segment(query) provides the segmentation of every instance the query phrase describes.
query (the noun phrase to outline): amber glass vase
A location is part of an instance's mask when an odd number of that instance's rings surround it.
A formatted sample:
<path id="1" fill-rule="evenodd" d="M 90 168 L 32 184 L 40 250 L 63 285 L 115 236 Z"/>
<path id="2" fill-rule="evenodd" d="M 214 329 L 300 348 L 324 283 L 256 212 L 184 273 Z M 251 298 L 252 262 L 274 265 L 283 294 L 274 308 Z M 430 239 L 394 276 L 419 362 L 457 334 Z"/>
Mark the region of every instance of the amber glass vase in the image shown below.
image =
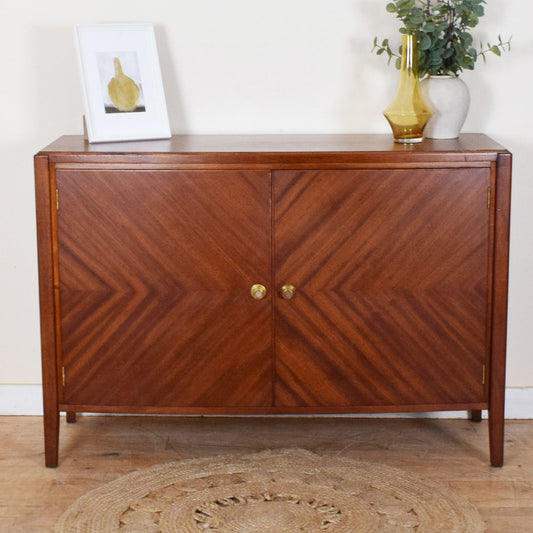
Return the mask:
<path id="1" fill-rule="evenodd" d="M 394 99 L 384 112 L 384 114 L 392 128 L 394 140 L 400 143 L 413 143 L 422 141 L 424 127 L 432 115 L 432 110 L 423 98 L 418 77 L 417 56 L 417 46 L 416 37 L 412 35 L 404 35 L 402 42 L 402 52 L 399 85 Z"/>

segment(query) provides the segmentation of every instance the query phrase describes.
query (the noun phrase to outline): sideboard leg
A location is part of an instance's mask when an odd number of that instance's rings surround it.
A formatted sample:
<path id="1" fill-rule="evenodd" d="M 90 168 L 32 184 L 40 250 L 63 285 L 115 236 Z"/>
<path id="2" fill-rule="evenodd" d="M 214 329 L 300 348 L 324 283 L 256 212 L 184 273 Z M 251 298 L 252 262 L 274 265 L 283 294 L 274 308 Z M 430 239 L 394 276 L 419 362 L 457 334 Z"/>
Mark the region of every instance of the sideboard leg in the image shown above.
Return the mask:
<path id="1" fill-rule="evenodd" d="M 67 411 L 66 414 L 66 419 L 67 423 L 75 423 L 76 421 L 76 412 L 71 411 Z"/>
<path id="2" fill-rule="evenodd" d="M 56 320 L 59 301 L 58 281 L 54 266 L 56 253 L 51 239 L 54 232 L 54 217 L 56 212 L 55 195 L 55 180 L 50 174 L 48 156 L 38 155 L 34 157 L 35 171 L 36 210 L 40 301 L 42 370 L 43 382 L 43 412 L 45 456 L 45 463 L 47 467 L 56 467 L 58 462 L 59 426 L 58 391 L 58 358 L 56 338 Z"/>
<path id="3" fill-rule="evenodd" d="M 470 411 L 470 420 L 477 423 L 482 421 L 482 410 L 474 410 Z"/>
<path id="4" fill-rule="evenodd" d="M 490 459 L 492 466 L 497 467 L 503 466 L 504 448 L 504 418 L 503 413 L 495 413 L 491 410 L 489 410 L 489 432 L 490 454 Z"/>
<path id="5" fill-rule="evenodd" d="M 507 316 L 508 282 L 509 242 L 509 230 L 511 191 L 511 154 L 500 154 L 498 158 L 495 202 L 494 265 L 491 358 L 489 372 L 489 432 L 491 465 L 496 466 L 503 466 L 504 444 L 506 350 Z"/>
<path id="6" fill-rule="evenodd" d="M 59 430 L 59 413 L 57 412 L 54 414 L 44 416 L 44 433 L 45 455 L 45 463 L 46 467 L 57 467 L 58 463 Z"/>

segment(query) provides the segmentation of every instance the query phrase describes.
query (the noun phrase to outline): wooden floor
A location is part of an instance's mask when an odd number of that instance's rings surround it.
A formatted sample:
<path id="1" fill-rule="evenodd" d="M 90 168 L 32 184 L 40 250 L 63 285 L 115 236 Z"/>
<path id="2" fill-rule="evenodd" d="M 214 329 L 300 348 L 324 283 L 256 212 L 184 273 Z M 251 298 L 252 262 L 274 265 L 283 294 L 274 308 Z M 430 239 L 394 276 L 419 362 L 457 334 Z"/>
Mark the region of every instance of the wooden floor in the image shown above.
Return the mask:
<path id="1" fill-rule="evenodd" d="M 506 452 L 504 468 L 493 468 L 489 466 L 487 422 L 475 423 L 466 420 L 406 419 L 298 418 L 158 417 L 84 416 L 75 424 L 61 423 L 59 468 L 45 469 L 42 442 L 42 422 L 40 417 L 0 417 L 0 532 L 5 533 L 31 533 L 50 532 L 56 520 L 69 504 L 85 492 L 131 471 L 167 461 L 233 452 L 244 453 L 271 448 L 300 447 L 322 454 L 340 454 L 361 460 L 381 462 L 445 484 L 474 503 L 487 521 L 489 533 L 533 533 L 533 421 L 507 421 L 506 426 Z"/>

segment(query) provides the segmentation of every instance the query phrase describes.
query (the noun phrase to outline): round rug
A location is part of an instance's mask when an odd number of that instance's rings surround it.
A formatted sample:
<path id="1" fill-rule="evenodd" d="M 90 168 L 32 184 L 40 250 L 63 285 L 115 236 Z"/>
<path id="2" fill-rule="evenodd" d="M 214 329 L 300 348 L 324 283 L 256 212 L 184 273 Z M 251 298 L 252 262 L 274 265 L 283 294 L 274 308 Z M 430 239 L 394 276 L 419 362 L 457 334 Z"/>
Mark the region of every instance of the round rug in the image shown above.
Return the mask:
<path id="1" fill-rule="evenodd" d="M 86 494 L 74 502 L 60 518 L 54 529 L 55 533 L 157 533 L 324 533 L 413 532 L 480 533 L 486 530 L 485 524 L 474 506 L 445 487 L 423 480 L 407 472 L 379 464 L 361 462 L 330 455 L 319 455 L 300 449 L 287 449 L 240 456 L 231 455 L 166 463 L 125 475 Z"/>

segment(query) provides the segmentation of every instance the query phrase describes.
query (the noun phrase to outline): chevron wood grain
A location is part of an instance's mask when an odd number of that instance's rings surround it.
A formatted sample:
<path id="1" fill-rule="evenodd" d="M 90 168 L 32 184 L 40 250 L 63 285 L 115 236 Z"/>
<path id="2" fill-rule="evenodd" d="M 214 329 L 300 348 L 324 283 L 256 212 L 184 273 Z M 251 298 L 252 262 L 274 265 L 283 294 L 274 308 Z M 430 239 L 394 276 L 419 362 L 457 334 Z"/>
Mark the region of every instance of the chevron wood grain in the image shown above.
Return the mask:
<path id="1" fill-rule="evenodd" d="M 297 287 L 297 296 L 291 301 L 276 301 L 276 378 L 275 397 L 277 405 L 349 406 L 433 404 L 483 402 L 487 398 L 483 375 L 488 364 L 489 260 L 489 210 L 487 206 L 487 190 L 490 185 L 489 169 L 455 169 L 428 172 L 421 170 L 300 171 L 279 171 L 274 174 L 275 208 L 275 257 L 277 285 L 291 283 Z"/>
<path id="2" fill-rule="evenodd" d="M 270 225 L 268 176 L 261 172 L 172 172 L 72 171 L 57 172 L 60 206 L 58 217 L 60 292 L 61 300 L 61 342 L 65 381 L 63 401 L 71 404 L 163 406 L 254 406 L 271 404 L 271 326 L 268 300 L 259 302 L 252 299 L 249 292 L 252 283 L 270 278 Z"/>

